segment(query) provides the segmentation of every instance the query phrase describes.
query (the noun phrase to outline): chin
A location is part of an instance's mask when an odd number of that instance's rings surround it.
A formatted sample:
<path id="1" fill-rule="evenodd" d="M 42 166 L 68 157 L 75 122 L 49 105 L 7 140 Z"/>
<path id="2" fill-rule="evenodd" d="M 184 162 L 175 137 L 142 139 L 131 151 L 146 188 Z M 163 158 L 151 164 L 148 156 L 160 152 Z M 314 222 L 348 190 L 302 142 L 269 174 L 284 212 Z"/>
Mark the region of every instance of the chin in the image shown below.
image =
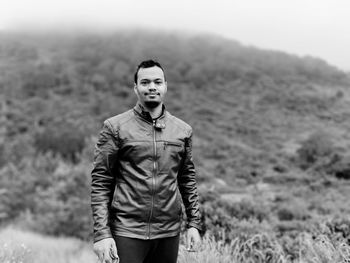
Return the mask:
<path id="1" fill-rule="evenodd" d="M 161 102 L 159 101 L 145 101 L 144 103 L 146 107 L 151 108 L 155 108 L 161 104 Z"/>

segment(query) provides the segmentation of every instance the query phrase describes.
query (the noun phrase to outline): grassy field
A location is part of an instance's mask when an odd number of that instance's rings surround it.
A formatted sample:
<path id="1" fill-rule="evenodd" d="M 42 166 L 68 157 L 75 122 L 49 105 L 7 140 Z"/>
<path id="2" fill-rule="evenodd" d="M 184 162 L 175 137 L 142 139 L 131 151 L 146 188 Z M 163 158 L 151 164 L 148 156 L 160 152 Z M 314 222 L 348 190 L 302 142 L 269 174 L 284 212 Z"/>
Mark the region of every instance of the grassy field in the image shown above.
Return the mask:
<path id="1" fill-rule="evenodd" d="M 5 228 L 0 233 L 0 262 L 5 263 L 45 263 L 49 262 L 54 263 L 80 263 L 78 262 L 90 263 L 97 262 L 91 245 L 76 239 L 70 238 L 54 238 L 10 228 Z"/>
<path id="2" fill-rule="evenodd" d="M 245 241 L 235 239 L 229 244 L 225 244 L 220 242 L 216 242 L 209 237 L 205 237 L 198 252 L 187 252 L 185 246 L 181 245 L 179 253 L 179 263 L 208 263 L 212 262 L 223 263 L 262 263 L 266 262 L 273 263 L 295 262 L 302 263 L 332 263 L 349 262 L 350 258 L 350 247 L 343 243 L 334 244 L 326 237 L 321 235 L 315 238 L 307 234 L 301 234 L 296 242 L 300 242 L 300 259 L 293 261 L 289 256 L 285 255 L 280 245 L 270 237 L 260 233 Z M 77 239 L 49 237 L 12 228 L 7 228 L 0 231 L 0 262 L 7 263 L 96 263 L 97 259 L 93 253 L 91 245 Z"/>

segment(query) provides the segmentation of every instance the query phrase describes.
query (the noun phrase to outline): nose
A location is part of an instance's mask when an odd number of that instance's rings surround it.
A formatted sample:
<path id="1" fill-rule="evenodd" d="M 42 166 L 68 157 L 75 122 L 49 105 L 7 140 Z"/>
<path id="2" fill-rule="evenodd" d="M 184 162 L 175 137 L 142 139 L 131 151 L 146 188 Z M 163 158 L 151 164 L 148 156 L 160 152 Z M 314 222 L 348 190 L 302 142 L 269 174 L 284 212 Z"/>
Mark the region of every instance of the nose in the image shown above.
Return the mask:
<path id="1" fill-rule="evenodd" d="M 156 91 L 155 84 L 152 82 L 150 82 L 148 87 L 149 91 Z"/>

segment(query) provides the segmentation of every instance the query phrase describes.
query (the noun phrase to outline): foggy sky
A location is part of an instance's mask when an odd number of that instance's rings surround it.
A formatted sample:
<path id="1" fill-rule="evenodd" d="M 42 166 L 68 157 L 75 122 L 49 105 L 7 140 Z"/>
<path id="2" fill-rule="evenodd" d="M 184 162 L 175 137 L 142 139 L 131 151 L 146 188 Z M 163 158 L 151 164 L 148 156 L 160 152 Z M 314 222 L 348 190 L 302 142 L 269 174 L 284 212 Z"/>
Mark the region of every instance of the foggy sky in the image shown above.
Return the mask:
<path id="1" fill-rule="evenodd" d="M 245 45 L 251 45 L 266 49 L 283 51 L 299 55 L 310 55 L 322 58 L 329 63 L 350 72 L 350 58 L 348 48 L 350 44 L 350 1 L 346 0 L 209 0 L 179 0 L 175 1 L 147 0 L 99 0 L 94 1 L 90 0 L 34 0 L 28 1 L 0 0 L 0 30 L 27 29 L 47 29 L 51 28 L 68 29 L 80 27 L 96 29 L 109 29 L 141 26 L 145 28 L 160 29 L 183 30 L 196 32 L 211 33 L 234 39 Z"/>

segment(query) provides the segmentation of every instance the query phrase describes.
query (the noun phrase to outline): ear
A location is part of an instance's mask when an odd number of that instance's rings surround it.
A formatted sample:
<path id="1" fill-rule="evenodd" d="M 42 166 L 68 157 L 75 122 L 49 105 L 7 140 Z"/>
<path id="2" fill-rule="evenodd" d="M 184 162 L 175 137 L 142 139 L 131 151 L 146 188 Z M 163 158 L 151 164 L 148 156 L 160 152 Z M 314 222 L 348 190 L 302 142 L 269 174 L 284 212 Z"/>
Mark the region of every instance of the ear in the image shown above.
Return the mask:
<path id="1" fill-rule="evenodd" d="M 134 92 L 137 96 L 138 94 L 137 85 L 138 84 L 134 83 L 134 87 L 133 90 L 134 88 Z"/>
<path id="2" fill-rule="evenodd" d="M 167 81 L 165 81 L 165 90 L 164 94 L 168 93 L 167 92 Z"/>

